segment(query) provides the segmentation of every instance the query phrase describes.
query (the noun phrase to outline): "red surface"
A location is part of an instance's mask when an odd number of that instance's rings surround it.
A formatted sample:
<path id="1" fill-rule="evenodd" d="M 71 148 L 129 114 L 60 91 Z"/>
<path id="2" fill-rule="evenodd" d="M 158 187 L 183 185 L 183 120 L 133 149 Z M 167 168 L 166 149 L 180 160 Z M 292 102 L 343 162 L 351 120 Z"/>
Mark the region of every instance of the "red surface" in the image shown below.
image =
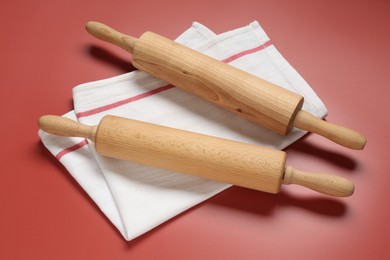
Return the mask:
<path id="1" fill-rule="evenodd" d="M 0 13 L 1 26 L 0 55 L 1 111 L 2 127 L 0 200 L 0 259 L 343 259 L 388 259 L 390 206 L 388 202 L 390 177 L 388 152 L 390 127 L 389 123 L 390 41 L 390 2 L 377 0 L 356 1 L 315 1 L 243 0 L 235 2 L 202 0 L 188 2 L 182 1 L 63 1 L 33 1 L 7 0 L 2 2 Z M 126 242 L 54 157 L 41 145 L 37 135 L 37 118 L 44 114 L 63 114 L 72 108 L 71 88 L 79 84 L 124 73 L 132 69 L 128 62 L 131 57 L 119 49 L 94 39 L 85 32 L 84 25 L 88 20 L 98 20 L 135 36 L 149 30 L 174 38 L 191 25 L 191 21 L 199 21 L 218 33 L 246 25 L 253 20 L 258 20 L 281 52 L 311 85 L 329 108 L 328 120 L 353 128 L 365 134 L 368 140 L 365 150 L 355 151 L 340 147 L 318 136 L 310 135 L 288 148 L 288 163 L 302 169 L 337 173 L 356 182 L 356 192 L 351 198 L 335 199 L 315 194 L 296 187 L 285 187 L 280 195 L 274 195 L 233 187 L 131 242 Z"/>

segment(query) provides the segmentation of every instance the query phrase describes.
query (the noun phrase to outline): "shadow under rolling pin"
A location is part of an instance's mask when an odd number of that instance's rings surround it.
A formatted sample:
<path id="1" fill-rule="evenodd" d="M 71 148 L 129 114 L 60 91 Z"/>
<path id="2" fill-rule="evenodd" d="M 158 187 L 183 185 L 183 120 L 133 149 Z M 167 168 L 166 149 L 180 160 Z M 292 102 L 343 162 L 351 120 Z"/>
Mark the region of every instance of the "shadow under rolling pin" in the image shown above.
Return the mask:
<path id="1" fill-rule="evenodd" d="M 215 104 L 274 131 L 282 135 L 287 135 L 291 130 L 293 126 L 303 130 L 319 134 L 343 146 L 353 149 L 364 149 L 366 138 L 359 133 L 350 129 L 330 123 L 302 110 L 303 97 L 232 66 L 212 58 L 152 32 L 145 32 L 139 39 L 121 33 L 103 24 L 96 22 L 88 22 L 86 28 L 89 33 L 100 39 L 114 44 L 133 54 L 132 61 L 134 67 L 147 72 L 156 77 L 166 81 L 173 85 L 212 102 Z"/>
<path id="2" fill-rule="evenodd" d="M 94 142 L 96 150 L 101 155 L 174 171 L 252 189 L 277 194 L 280 190 L 282 184 L 298 184 L 327 195 L 333 196 L 344 197 L 352 195 L 354 191 L 354 184 L 346 179 L 338 176 L 319 173 L 307 173 L 296 170 L 290 166 L 285 167 L 286 159 L 286 153 L 278 150 L 224 139 L 176 129 L 129 119 L 113 116 L 104 116 L 98 126 L 87 126 L 66 118 L 58 116 L 47 115 L 39 118 L 39 127 L 46 132 L 57 135 L 72 137 L 84 137 Z"/>

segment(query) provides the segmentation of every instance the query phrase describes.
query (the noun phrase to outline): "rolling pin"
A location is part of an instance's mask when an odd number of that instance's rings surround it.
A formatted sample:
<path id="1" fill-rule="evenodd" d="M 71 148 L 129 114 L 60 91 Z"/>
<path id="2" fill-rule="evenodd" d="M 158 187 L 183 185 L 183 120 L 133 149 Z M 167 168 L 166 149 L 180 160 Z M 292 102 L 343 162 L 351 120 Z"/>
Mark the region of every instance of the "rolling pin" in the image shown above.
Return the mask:
<path id="1" fill-rule="evenodd" d="M 286 159 L 286 152 L 250 144 L 243 143 L 162 126 L 109 115 L 102 118 L 98 126 L 87 126 L 66 118 L 58 116 L 46 115 L 39 118 L 39 125 L 42 130 L 52 134 L 71 137 L 84 137 L 94 142 L 96 150 L 101 155 L 142 164 L 222 182 L 228 183 L 247 188 L 275 194 L 279 192 L 282 184 L 298 184 L 327 195 L 342 197 L 350 196 L 354 191 L 354 185 L 347 179 L 334 175 L 315 173 L 308 173 L 296 170 L 290 166 L 285 167 Z"/>
<path id="2" fill-rule="evenodd" d="M 287 135 L 291 130 L 293 126 L 303 130 L 316 133 L 346 147 L 354 149 L 363 149 L 366 142 L 365 137 L 353 130 L 327 122 L 301 109 L 303 104 L 303 97 L 285 89 L 225 63 L 198 52 L 152 32 L 145 32 L 139 39 L 121 33 L 103 24 L 96 22 L 88 22 L 86 28 L 89 33 L 98 38 L 116 45 L 133 54 L 132 63 L 137 69 L 145 71 L 158 78 L 198 96 L 282 135 Z"/>

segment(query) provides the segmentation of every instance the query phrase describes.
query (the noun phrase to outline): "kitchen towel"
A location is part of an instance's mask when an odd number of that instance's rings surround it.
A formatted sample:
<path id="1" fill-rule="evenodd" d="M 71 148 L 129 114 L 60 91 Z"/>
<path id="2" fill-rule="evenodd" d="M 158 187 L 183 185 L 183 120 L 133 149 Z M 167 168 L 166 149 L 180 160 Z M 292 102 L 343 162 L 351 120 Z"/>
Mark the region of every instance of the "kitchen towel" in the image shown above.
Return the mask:
<path id="1" fill-rule="evenodd" d="M 139 236 L 184 211 L 229 187 L 229 184 L 220 183 L 191 176 L 101 156 L 96 153 L 93 143 L 81 138 L 58 137 L 39 130 L 39 134 L 43 143 L 57 159 L 61 162 L 107 217 L 117 228 L 126 240 L 131 240 Z M 132 72 L 111 78 L 83 84 L 73 87 L 74 111 L 67 112 L 64 116 L 88 125 L 97 125 L 103 116 L 110 114 L 238 141 L 282 149 L 302 137 L 306 132 L 294 128 L 287 137 L 281 136 L 214 105 L 153 77 L 144 72 L 136 70 Z M 312 89 L 290 64 L 279 53 L 257 21 L 246 26 L 217 35 L 200 23 L 194 22 L 191 27 L 175 40 L 180 43 L 267 80 L 301 95 L 305 98 L 304 109 L 319 117 L 323 118 L 327 113 L 325 106 Z"/>

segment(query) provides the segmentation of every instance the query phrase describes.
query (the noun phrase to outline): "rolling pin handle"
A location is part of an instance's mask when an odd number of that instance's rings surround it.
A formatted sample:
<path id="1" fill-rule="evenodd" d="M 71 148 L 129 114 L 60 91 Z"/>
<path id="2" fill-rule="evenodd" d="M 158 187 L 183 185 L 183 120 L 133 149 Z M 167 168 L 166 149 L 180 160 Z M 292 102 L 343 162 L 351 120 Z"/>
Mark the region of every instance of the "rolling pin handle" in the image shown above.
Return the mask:
<path id="1" fill-rule="evenodd" d="M 334 142 L 346 147 L 353 149 L 359 150 L 363 149 L 366 143 L 366 139 L 364 136 L 357 132 L 348 128 L 336 125 L 323 120 L 305 111 L 301 110 L 297 112 L 293 125 L 298 128 L 304 130 L 318 134 Z"/>
<path id="2" fill-rule="evenodd" d="M 94 142 L 96 141 L 95 138 L 97 126 L 92 126 L 84 125 L 77 122 L 68 118 L 63 117 L 54 115 L 46 115 L 39 118 L 38 123 L 39 127 L 44 131 L 55 135 L 67 137 L 81 137 L 89 139 Z"/>
<path id="3" fill-rule="evenodd" d="M 86 29 L 90 34 L 99 39 L 116 45 L 129 52 L 132 53 L 137 41 L 137 38 L 121 33 L 106 25 L 98 22 L 92 21 L 91 21 L 86 24 Z"/>
<path id="4" fill-rule="evenodd" d="M 338 197 L 347 197 L 352 195 L 354 191 L 354 184 L 350 181 L 344 178 L 339 176 L 321 173 L 310 173 L 299 171 L 290 166 L 287 166 L 285 172 L 282 183 L 285 184 L 295 184 L 303 186 L 323 194 Z"/>

